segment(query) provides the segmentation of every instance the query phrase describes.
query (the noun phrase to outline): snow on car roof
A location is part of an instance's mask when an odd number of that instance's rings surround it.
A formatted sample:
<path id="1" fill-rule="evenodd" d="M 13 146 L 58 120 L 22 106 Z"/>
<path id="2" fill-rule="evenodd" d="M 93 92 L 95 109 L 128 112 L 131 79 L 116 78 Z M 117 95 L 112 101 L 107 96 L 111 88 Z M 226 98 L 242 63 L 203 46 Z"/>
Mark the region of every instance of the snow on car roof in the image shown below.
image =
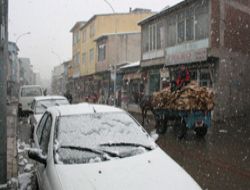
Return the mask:
<path id="1" fill-rule="evenodd" d="M 61 116 L 74 115 L 82 114 L 95 113 L 100 113 L 117 112 L 123 112 L 123 110 L 118 108 L 106 105 L 94 104 L 85 103 L 81 103 L 79 104 L 55 106 L 48 108 L 48 111 L 60 114 Z"/>
<path id="2" fill-rule="evenodd" d="M 40 101 L 38 100 L 43 100 L 56 99 L 67 99 L 65 97 L 61 96 L 38 96 L 33 98 L 35 99 L 33 100 Z"/>

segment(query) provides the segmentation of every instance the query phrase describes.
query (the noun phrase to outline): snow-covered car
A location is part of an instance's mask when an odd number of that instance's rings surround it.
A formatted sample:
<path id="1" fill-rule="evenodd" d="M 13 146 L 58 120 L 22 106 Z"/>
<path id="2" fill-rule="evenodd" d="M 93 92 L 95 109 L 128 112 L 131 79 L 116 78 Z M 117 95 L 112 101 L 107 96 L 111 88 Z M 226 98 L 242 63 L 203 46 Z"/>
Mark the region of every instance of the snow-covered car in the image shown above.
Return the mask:
<path id="1" fill-rule="evenodd" d="M 31 113 L 32 113 L 29 118 L 30 125 L 31 125 L 32 133 L 33 135 L 34 128 L 35 130 L 37 124 L 41 118 L 43 114 L 46 110 L 48 108 L 53 106 L 68 105 L 69 103 L 67 99 L 65 97 L 61 96 L 38 96 L 33 99 L 31 106 Z"/>
<path id="2" fill-rule="evenodd" d="M 35 143 L 35 147 L 29 150 L 29 157 L 37 161 L 36 170 L 38 184 L 40 189 L 53 190 L 77 190 L 81 189 L 92 190 L 119 190 L 136 190 L 140 189 L 147 190 L 158 189 L 156 190 L 177 189 L 201 189 L 188 173 L 183 169 L 162 150 L 158 147 L 150 136 L 135 119 L 126 112 L 117 108 L 104 105 L 86 104 L 68 105 L 48 108 L 41 119 L 36 130 Z"/>

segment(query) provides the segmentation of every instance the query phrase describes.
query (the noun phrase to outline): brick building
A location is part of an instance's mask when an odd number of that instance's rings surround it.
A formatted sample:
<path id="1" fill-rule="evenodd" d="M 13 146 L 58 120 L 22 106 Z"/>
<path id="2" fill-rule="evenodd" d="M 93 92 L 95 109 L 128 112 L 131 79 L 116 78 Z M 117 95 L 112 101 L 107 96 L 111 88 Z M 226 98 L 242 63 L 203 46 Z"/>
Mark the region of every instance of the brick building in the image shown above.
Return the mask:
<path id="1" fill-rule="evenodd" d="M 146 93 L 149 94 L 160 89 L 165 84 L 161 77 L 164 70 L 168 70 L 170 74 L 170 78 L 174 80 L 180 64 L 184 64 L 189 68 L 192 80 L 197 80 L 202 85 L 209 86 L 214 88 L 216 95 L 216 105 L 214 115 L 214 119 L 223 119 L 229 117 L 240 116 L 244 116 L 249 113 L 250 105 L 250 82 L 247 78 L 250 68 L 250 55 L 250 1 L 235 0 L 185 0 L 174 6 L 167 8 L 156 14 L 140 22 L 142 30 L 142 43 L 141 66 L 147 74 L 145 82 Z"/>

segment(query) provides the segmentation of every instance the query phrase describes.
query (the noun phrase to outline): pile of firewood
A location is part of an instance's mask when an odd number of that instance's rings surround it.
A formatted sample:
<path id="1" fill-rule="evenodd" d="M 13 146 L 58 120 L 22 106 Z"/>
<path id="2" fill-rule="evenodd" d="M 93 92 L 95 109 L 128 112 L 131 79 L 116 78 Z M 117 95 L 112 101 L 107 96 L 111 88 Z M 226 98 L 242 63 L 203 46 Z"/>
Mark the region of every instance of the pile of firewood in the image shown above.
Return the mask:
<path id="1" fill-rule="evenodd" d="M 195 81 L 191 81 L 187 86 L 185 86 L 180 90 L 175 91 L 171 92 L 170 88 L 167 88 L 159 92 L 154 93 L 153 96 L 152 100 L 152 104 L 155 109 L 161 109 L 182 110 L 198 110 L 209 111 L 213 109 L 214 105 L 214 94 L 212 90 L 206 87 L 200 87 Z"/>

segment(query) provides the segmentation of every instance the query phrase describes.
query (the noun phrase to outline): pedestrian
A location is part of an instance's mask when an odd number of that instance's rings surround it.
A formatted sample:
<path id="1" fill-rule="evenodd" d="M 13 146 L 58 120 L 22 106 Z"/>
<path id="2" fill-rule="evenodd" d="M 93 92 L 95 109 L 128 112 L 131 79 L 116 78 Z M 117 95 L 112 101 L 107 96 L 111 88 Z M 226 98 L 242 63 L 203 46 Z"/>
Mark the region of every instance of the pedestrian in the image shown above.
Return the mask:
<path id="1" fill-rule="evenodd" d="M 72 94 L 71 94 L 69 90 L 68 89 L 64 95 L 68 100 L 70 104 L 72 104 L 73 100 Z"/>

